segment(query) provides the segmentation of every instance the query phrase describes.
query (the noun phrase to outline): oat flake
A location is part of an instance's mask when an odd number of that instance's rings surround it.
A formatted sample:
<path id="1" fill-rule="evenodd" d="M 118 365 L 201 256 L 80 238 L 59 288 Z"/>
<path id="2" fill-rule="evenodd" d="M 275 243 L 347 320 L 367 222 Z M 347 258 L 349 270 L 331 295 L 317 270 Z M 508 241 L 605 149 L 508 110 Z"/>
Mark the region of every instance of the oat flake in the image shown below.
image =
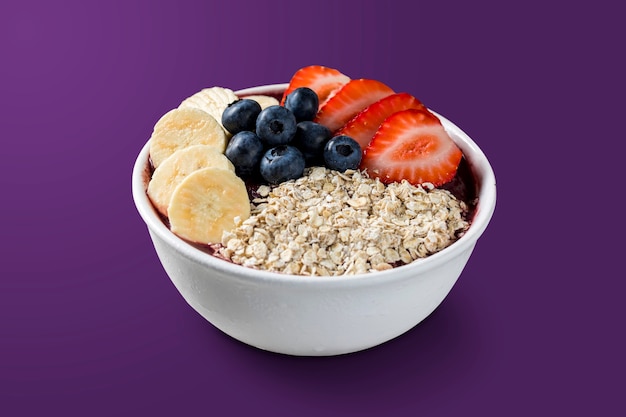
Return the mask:
<path id="1" fill-rule="evenodd" d="M 322 167 L 306 168 L 303 178 L 283 183 L 273 188 L 262 186 L 257 193 L 261 196 L 251 203 L 251 217 L 239 223 L 233 231 L 223 233 L 220 254 L 234 263 L 268 271 L 300 275 L 346 275 L 386 270 L 398 265 L 426 257 L 448 246 L 459 238 L 470 226 L 466 220 L 467 206 L 446 190 L 437 189 L 431 184 L 414 186 L 405 181 L 385 185 L 360 171 L 348 171 L 340 173 Z"/>

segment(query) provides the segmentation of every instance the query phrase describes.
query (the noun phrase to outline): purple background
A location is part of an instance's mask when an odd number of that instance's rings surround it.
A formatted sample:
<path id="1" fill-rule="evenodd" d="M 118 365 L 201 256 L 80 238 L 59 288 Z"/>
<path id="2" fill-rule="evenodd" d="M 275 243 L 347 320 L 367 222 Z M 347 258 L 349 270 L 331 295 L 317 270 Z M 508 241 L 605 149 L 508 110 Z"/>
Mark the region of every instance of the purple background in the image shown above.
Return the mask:
<path id="1" fill-rule="evenodd" d="M 624 415 L 625 336 L 624 277 L 617 265 L 624 248 L 624 191 L 612 184 L 623 184 L 623 131 L 614 128 L 624 115 L 624 31 L 620 13 L 605 8 L 605 1 L 576 5 L 572 2 L 430 1 L 341 2 L 247 1 L 77 1 L 56 2 L 8 0 L 0 5 L 0 175 L 2 235 L 0 246 L 0 415 L 204 415 L 340 416 L 433 416 Z M 355 78 L 374 78 L 411 93 L 464 129 L 490 157 L 498 180 L 499 199 L 494 218 L 455 288 L 436 312 L 407 334 L 374 349 L 331 358 L 299 358 L 266 353 L 232 340 L 207 323 L 183 301 L 163 271 L 131 199 L 130 176 L 134 160 L 159 116 L 199 89 L 216 85 L 237 88 L 288 81 L 294 70 L 313 63 L 334 67 Z"/>

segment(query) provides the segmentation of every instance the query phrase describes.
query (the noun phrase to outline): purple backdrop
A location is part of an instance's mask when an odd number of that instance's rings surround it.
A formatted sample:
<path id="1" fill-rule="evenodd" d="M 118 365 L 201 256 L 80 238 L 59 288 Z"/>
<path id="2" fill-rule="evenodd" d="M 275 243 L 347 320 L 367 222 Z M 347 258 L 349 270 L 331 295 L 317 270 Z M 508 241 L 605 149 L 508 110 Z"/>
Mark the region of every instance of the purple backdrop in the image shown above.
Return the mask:
<path id="1" fill-rule="evenodd" d="M 624 69 L 622 15 L 595 2 L 593 9 L 570 2 L 426 1 L 351 2 L 161 1 L 52 2 L 8 0 L 0 5 L 0 176 L 2 233 L 0 259 L 0 416 L 219 415 L 328 416 L 433 416 L 624 415 L 625 340 L 623 294 L 626 287 L 617 262 L 624 247 L 623 190 L 607 185 L 624 177 L 620 167 L 623 136 L 613 126 L 623 118 Z M 262 352 L 230 339 L 208 324 L 183 301 L 162 269 L 131 199 L 130 176 L 134 160 L 159 116 L 199 89 L 216 85 L 237 88 L 288 81 L 294 70 L 313 63 L 336 67 L 350 76 L 380 79 L 398 91 L 408 91 L 464 129 L 491 158 L 500 194 L 494 218 L 455 288 L 436 312 L 410 332 L 379 347 L 351 355 L 326 358 L 296 358 Z"/>

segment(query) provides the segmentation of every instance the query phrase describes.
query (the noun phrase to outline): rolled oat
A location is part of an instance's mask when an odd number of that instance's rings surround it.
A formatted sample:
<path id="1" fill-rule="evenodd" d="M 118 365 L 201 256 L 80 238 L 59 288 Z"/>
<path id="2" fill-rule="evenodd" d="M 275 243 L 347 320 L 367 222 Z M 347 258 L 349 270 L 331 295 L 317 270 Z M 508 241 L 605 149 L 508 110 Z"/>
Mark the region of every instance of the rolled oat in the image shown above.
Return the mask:
<path id="1" fill-rule="evenodd" d="M 301 275 L 344 275 L 386 270 L 430 255 L 448 246 L 459 238 L 469 227 L 466 217 L 468 208 L 464 202 L 458 200 L 448 191 L 434 188 L 431 183 L 415 187 L 406 181 L 385 185 L 360 171 L 335 172 L 322 167 L 306 169 L 304 176 L 294 181 L 285 182 L 274 188 L 263 186 L 256 192 L 260 197 L 253 199 L 250 218 L 240 222 L 234 230 L 224 233 L 220 253 L 234 263 L 269 271 Z"/>

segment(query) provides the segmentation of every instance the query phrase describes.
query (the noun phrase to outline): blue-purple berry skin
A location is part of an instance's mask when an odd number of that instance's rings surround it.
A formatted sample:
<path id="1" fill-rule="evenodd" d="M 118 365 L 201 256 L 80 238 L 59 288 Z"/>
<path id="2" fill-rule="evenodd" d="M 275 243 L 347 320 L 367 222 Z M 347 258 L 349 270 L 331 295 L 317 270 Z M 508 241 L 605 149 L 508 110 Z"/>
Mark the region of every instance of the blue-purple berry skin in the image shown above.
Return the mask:
<path id="1" fill-rule="evenodd" d="M 235 168 L 235 172 L 241 177 L 249 177 L 255 174 L 258 169 L 259 164 L 264 152 L 264 146 L 260 139 L 254 132 L 248 131 L 243 131 L 234 135 L 229 142 L 224 153 L 227 158 L 231 161 Z"/>
<path id="2" fill-rule="evenodd" d="M 228 105 L 222 115 L 222 125 L 233 135 L 242 131 L 255 131 L 256 119 L 262 110 L 260 104 L 254 100 L 248 99 L 240 99 Z"/>
<path id="3" fill-rule="evenodd" d="M 290 145 L 280 145 L 267 150 L 261 159 L 259 169 L 261 175 L 266 182 L 273 184 L 278 184 L 290 180 L 300 178 L 303 174 L 305 167 L 305 159 L 301 151 L 295 147 Z"/>
<path id="4" fill-rule="evenodd" d="M 294 137 L 296 130 L 296 119 L 292 112 L 283 106 L 277 105 L 272 105 L 262 110 L 256 120 L 256 133 L 267 148 L 288 144 Z"/>
<path id="5" fill-rule="evenodd" d="M 315 117 L 319 108 L 319 99 L 317 94 L 311 89 L 307 87 L 298 87 L 289 94 L 287 96 L 285 100 L 284 106 L 293 112 L 298 122 L 305 121 L 312 121 Z"/>
<path id="6" fill-rule="evenodd" d="M 324 161 L 327 168 L 341 172 L 344 172 L 349 169 L 355 170 L 359 167 L 362 156 L 362 150 L 359 144 L 355 140 L 348 136 L 344 135 L 340 135 L 332 138 L 326 143 L 324 150 Z"/>

